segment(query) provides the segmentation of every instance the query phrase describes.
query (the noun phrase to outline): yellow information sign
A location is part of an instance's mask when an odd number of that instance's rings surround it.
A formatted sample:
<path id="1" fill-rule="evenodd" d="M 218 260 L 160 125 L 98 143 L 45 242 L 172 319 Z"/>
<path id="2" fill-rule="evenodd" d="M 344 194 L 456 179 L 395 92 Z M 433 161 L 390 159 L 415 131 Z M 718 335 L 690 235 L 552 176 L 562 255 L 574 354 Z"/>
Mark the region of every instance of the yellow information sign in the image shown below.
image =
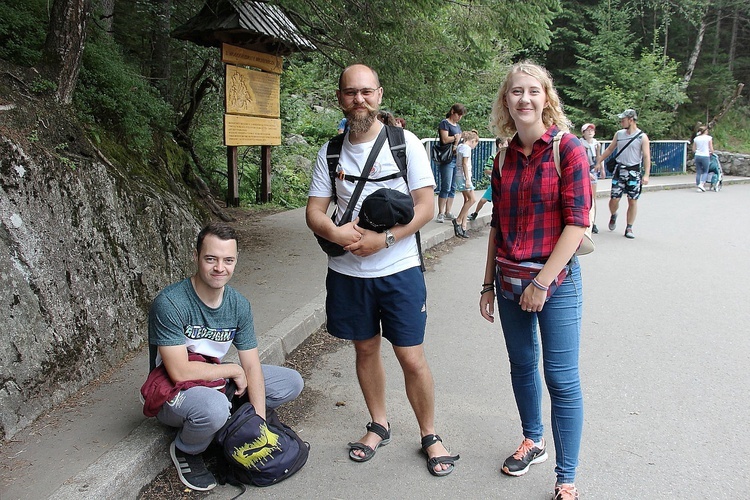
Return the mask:
<path id="1" fill-rule="evenodd" d="M 226 65 L 225 92 L 225 108 L 227 113 L 269 117 L 276 118 L 280 117 L 280 75 L 247 69 L 231 65 Z"/>
<path id="2" fill-rule="evenodd" d="M 277 74 L 281 74 L 283 69 L 283 59 L 280 57 L 243 48 L 223 43 L 222 46 L 222 62 L 254 67 Z"/>
<path id="3" fill-rule="evenodd" d="M 224 117 L 224 141 L 226 146 L 255 146 L 259 145 L 268 146 L 272 146 L 281 145 L 281 120 L 277 119 L 225 114 Z"/>

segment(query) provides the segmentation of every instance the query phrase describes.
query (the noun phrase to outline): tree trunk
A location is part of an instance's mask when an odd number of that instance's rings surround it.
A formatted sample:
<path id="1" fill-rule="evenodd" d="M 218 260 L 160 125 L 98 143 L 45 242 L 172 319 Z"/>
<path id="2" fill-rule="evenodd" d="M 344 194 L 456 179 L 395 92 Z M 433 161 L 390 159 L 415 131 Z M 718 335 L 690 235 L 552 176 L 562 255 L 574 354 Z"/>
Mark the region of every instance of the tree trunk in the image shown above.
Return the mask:
<path id="1" fill-rule="evenodd" d="M 730 48 L 728 58 L 728 69 L 732 73 L 736 54 L 736 47 L 738 34 L 739 24 L 739 7 L 735 7 L 734 11 L 731 37 Z"/>
<path id="2" fill-rule="evenodd" d="M 723 8 L 719 7 L 716 18 L 716 22 L 714 42 L 713 52 L 712 59 L 712 65 L 716 65 L 720 46 L 721 32 L 722 9 Z"/>
<path id="3" fill-rule="evenodd" d="M 59 102 L 66 105 L 71 103 L 79 72 L 86 34 L 86 21 L 90 8 L 90 0 L 54 0 L 50 14 L 49 27 L 43 51 L 43 57 L 44 71 L 57 86 L 55 97 Z"/>
<path id="4" fill-rule="evenodd" d="M 706 19 L 707 11 L 702 16 L 697 36 L 693 50 L 689 60 L 686 72 L 683 78 L 685 88 L 687 87 L 692 77 L 701 50 L 706 28 Z"/>
<path id="5" fill-rule="evenodd" d="M 169 81 L 171 73 L 170 68 L 170 42 L 171 14 L 172 4 L 171 0 L 151 0 L 156 13 L 156 19 L 153 26 L 152 37 L 152 55 L 150 72 L 153 79 L 154 84 L 164 99 L 169 101 Z"/>

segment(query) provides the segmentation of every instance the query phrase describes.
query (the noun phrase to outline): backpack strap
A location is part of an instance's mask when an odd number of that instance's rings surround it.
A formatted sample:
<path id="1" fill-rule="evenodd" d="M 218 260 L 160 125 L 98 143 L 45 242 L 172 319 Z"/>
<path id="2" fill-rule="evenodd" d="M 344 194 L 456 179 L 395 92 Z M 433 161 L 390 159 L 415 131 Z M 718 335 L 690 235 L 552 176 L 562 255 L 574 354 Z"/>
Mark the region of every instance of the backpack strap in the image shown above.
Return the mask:
<path id="1" fill-rule="evenodd" d="M 560 143 L 562 139 L 566 132 L 558 132 L 553 139 L 553 158 L 558 176 L 561 177 Z M 507 148 L 504 148 L 497 153 L 496 159 L 498 163 L 498 172 L 501 176 L 502 169 L 506 154 Z"/>
<path id="2" fill-rule="evenodd" d="M 344 139 L 346 133 L 342 133 L 329 140 L 326 152 L 326 157 L 329 174 L 332 182 L 332 188 L 333 192 L 332 197 L 332 202 L 336 204 L 337 199 L 335 179 L 337 175 L 336 171 L 339 161 Z"/>

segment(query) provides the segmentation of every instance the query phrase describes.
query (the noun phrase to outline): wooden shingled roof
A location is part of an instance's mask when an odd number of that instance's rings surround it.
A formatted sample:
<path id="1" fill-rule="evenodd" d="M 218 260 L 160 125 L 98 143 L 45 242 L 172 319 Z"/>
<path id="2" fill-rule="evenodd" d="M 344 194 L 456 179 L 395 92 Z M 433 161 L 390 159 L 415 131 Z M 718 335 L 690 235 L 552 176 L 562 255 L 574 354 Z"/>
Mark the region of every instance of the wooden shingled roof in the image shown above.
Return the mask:
<path id="1" fill-rule="evenodd" d="M 316 50 L 315 45 L 304 37 L 280 7 L 261 1 L 223 0 L 207 0 L 200 12 L 172 32 L 173 37 L 194 42 L 201 45 L 221 47 L 222 42 L 266 53 L 282 56 L 295 52 Z"/>

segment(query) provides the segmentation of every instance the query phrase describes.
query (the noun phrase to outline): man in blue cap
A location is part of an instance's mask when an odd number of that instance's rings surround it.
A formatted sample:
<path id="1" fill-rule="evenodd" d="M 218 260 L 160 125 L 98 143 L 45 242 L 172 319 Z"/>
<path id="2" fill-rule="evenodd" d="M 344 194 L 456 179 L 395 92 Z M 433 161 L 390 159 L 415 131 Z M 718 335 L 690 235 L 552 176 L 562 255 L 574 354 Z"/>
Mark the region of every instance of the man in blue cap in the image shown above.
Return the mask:
<path id="1" fill-rule="evenodd" d="M 627 223 L 624 236 L 630 239 L 635 238 L 632 228 L 637 214 L 637 201 L 641 193 L 642 186 L 648 184 L 651 169 L 650 144 L 648 136 L 637 127 L 637 112 L 633 109 L 627 109 L 622 113 L 618 115 L 622 129 L 616 132 L 611 143 L 602 154 L 597 157 L 595 169 L 601 170 L 601 163 L 616 151 L 618 152 L 616 168 L 613 173 L 611 193 L 609 207 L 611 215 L 608 227 L 611 232 L 616 228 L 617 212 L 623 192 L 628 198 Z"/>

